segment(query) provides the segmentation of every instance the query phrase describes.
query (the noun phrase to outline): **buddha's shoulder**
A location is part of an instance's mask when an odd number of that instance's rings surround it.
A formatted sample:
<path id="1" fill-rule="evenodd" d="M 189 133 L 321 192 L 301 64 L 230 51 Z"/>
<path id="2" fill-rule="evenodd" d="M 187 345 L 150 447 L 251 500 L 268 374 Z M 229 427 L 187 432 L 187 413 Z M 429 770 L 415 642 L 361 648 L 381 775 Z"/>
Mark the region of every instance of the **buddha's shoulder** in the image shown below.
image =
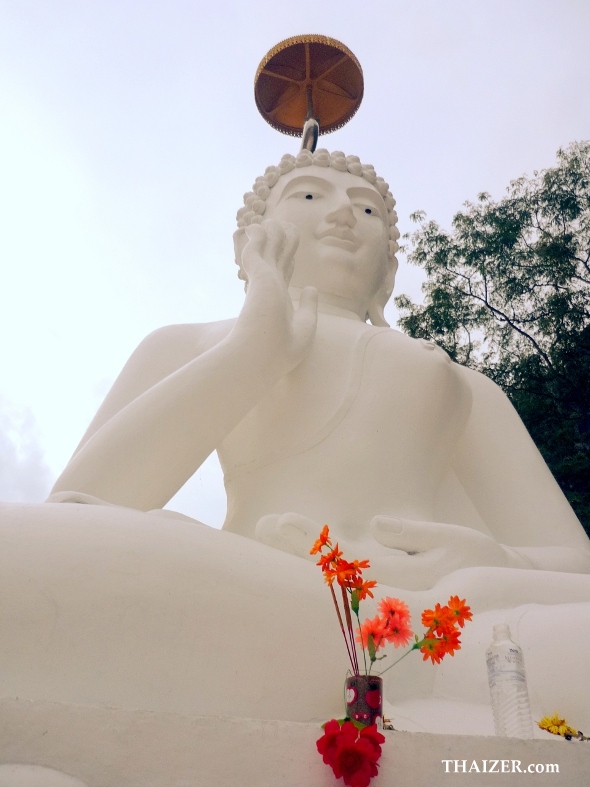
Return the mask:
<path id="1" fill-rule="evenodd" d="M 424 339 L 416 339 L 394 328 L 374 328 L 369 326 L 371 342 L 376 352 L 386 353 L 392 358 L 403 356 L 415 363 L 430 363 L 454 365 L 451 358 L 445 350 L 435 343 Z"/>
<path id="2" fill-rule="evenodd" d="M 227 320 L 218 322 L 197 324 L 177 324 L 161 327 L 146 336 L 132 354 L 125 366 L 124 378 L 139 379 L 150 385 L 175 371 L 213 347 L 227 336 L 235 321 Z"/>
<path id="3" fill-rule="evenodd" d="M 208 350 L 224 339 L 229 333 L 235 323 L 235 319 L 225 320 L 207 323 L 174 324 L 161 327 L 146 336 L 139 346 L 137 351 L 141 352 L 189 355 L 194 357 Z"/>
<path id="4" fill-rule="evenodd" d="M 449 354 L 441 347 L 435 343 L 424 339 L 413 338 L 395 329 L 384 330 L 382 339 L 389 347 L 392 356 L 396 353 L 403 353 L 415 363 L 448 364 L 450 371 L 460 379 L 464 386 L 469 388 L 473 397 L 491 405 L 509 402 L 502 388 L 489 377 L 479 371 L 453 361 Z"/>
<path id="5" fill-rule="evenodd" d="M 414 338 L 398 330 L 391 328 L 387 329 L 368 327 L 371 332 L 370 336 L 379 336 L 378 340 L 371 343 L 379 355 L 387 355 L 389 360 L 394 363 L 402 357 L 408 359 L 412 364 L 445 365 L 469 387 L 475 395 L 490 398 L 506 398 L 501 388 L 490 378 L 478 371 L 453 361 L 450 355 L 440 346 L 434 342 L 423 339 Z"/>

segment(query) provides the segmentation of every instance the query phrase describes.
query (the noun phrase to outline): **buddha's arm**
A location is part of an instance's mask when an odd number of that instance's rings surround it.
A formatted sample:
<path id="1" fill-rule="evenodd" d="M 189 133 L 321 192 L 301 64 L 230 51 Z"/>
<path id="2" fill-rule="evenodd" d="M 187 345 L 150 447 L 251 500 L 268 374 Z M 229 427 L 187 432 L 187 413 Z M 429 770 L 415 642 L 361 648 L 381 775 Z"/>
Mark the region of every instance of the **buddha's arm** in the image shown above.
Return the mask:
<path id="1" fill-rule="evenodd" d="M 101 428 L 128 405 L 151 388 L 221 342 L 231 332 L 235 319 L 207 324 L 172 325 L 157 329 L 146 337 L 131 355 L 87 429 L 74 452 L 75 456 L 93 436 Z"/>
<path id="2" fill-rule="evenodd" d="M 56 483 L 53 492 L 75 491 L 112 503 L 146 510 L 163 506 L 238 423 L 263 397 L 277 381 L 297 365 L 308 351 L 315 332 L 315 290 L 307 290 L 295 314 L 287 290 L 290 260 L 298 239 L 280 238 L 267 243 L 267 233 L 276 235 L 278 230 L 254 225 L 248 232 L 250 240 L 241 258 L 249 279 L 247 298 L 241 313 L 231 331 L 209 349 L 155 382 L 161 374 L 150 369 L 150 351 L 159 334 L 141 348 L 124 372 L 91 433 L 81 445 Z"/>
<path id="3" fill-rule="evenodd" d="M 565 571 L 590 572 L 590 543 L 574 513 L 515 410 L 501 389 L 484 375 L 462 367 L 461 371 L 473 392 L 472 410 L 453 466 L 463 487 L 494 538 L 507 549 L 525 557 L 534 568 Z"/>

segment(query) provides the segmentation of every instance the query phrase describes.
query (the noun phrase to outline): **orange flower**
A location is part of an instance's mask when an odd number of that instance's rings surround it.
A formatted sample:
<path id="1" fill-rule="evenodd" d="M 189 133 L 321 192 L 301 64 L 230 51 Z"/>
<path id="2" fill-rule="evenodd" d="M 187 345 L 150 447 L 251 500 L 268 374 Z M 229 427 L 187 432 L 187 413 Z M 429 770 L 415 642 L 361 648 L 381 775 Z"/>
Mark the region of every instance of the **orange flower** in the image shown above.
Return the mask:
<path id="1" fill-rule="evenodd" d="M 451 619 L 463 629 L 465 621 L 470 621 L 472 618 L 472 614 L 469 606 L 465 604 L 465 599 L 461 600 L 456 595 L 450 597 L 448 604 L 451 614 Z"/>
<path id="2" fill-rule="evenodd" d="M 368 647 L 368 639 L 370 635 L 372 635 L 376 650 L 385 646 L 383 622 L 379 616 L 376 616 L 373 620 L 367 618 L 357 631 L 356 641 L 362 644 L 363 647 Z"/>
<path id="3" fill-rule="evenodd" d="M 358 570 L 354 563 L 351 563 L 343 559 L 339 558 L 334 563 L 331 573 L 341 586 L 348 587 L 353 587 L 358 574 Z"/>
<path id="4" fill-rule="evenodd" d="M 329 529 L 328 525 L 324 525 L 320 534 L 318 538 L 315 542 L 310 552 L 311 556 L 321 551 L 324 546 L 332 547 L 331 541 L 329 537 Z"/>
<path id="5" fill-rule="evenodd" d="M 438 602 L 434 610 L 426 609 L 422 614 L 422 624 L 429 629 L 438 634 L 440 634 L 449 629 L 454 627 L 455 622 L 452 616 L 451 611 L 448 606 L 441 606 Z"/>
<path id="6" fill-rule="evenodd" d="M 377 586 L 377 582 L 373 580 L 363 581 L 361 577 L 357 576 L 354 587 L 358 595 L 358 600 L 360 601 L 366 599 L 367 595 L 374 599 L 374 596 L 371 589 Z"/>
<path id="7" fill-rule="evenodd" d="M 446 647 L 445 643 L 435 637 L 426 637 L 423 641 L 419 651 L 423 653 L 423 661 L 425 661 L 429 658 L 431 658 L 433 663 L 440 663 L 446 652 Z"/>
<path id="8" fill-rule="evenodd" d="M 340 560 L 343 553 L 339 549 L 338 542 L 327 554 L 321 555 L 317 565 L 320 566 L 324 575 L 324 580 L 331 586 L 336 576 L 336 568 L 341 561 Z"/>
<path id="9" fill-rule="evenodd" d="M 445 650 L 443 655 L 446 654 L 453 656 L 455 651 L 461 649 L 460 636 L 460 632 L 453 628 L 442 633 L 439 641 L 443 643 Z"/>
<path id="10" fill-rule="evenodd" d="M 356 573 L 353 566 L 345 560 L 338 557 L 336 557 L 330 561 L 327 561 L 322 567 L 324 574 L 324 579 L 329 585 L 333 584 L 335 578 L 341 586 L 347 587 L 352 579 L 356 578 Z"/>
<path id="11" fill-rule="evenodd" d="M 320 555 L 320 559 L 316 565 L 320 566 L 322 569 L 322 571 L 326 571 L 332 563 L 336 563 L 343 553 L 339 550 L 339 546 L 337 543 L 331 550 L 331 551 L 323 555 Z"/>

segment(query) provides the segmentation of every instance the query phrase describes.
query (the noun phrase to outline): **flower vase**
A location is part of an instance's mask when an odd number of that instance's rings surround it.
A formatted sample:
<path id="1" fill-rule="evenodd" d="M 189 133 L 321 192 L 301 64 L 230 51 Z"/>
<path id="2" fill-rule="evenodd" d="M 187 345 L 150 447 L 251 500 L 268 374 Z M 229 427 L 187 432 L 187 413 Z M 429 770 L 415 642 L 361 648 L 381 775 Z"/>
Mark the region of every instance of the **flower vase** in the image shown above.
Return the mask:
<path id="1" fill-rule="evenodd" d="M 381 677 L 368 675 L 352 675 L 346 679 L 345 686 L 346 713 L 349 718 L 366 725 L 375 724 L 380 730 L 383 726 L 383 695 L 382 690 L 383 682 Z"/>

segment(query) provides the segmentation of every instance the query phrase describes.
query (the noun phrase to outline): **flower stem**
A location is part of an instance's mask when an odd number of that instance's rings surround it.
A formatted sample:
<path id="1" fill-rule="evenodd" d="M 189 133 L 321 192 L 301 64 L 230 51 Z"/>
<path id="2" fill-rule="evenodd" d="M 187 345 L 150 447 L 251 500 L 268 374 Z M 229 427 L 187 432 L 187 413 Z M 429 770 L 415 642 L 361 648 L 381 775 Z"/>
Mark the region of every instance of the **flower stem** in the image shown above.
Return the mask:
<path id="1" fill-rule="evenodd" d="M 390 669 L 397 664 L 410 653 L 414 650 L 418 649 L 422 643 L 414 643 L 412 647 L 408 650 L 398 659 L 390 665 L 378 675 L 382 675 Z"/>
<path id="2" fill-rule="evenodd" d="M 362 634 L 361 637 L 361 643 L 365 670 L 365 674 L 370 674 L 370 668 L 368 672 L 367 668 L 366 653 L 366 652 L 364 644 L 362 638 Z M 355 614 L 356 616 L 359 628 L 359 634 L 361 627 L 359 614 L 357 611 Z"/>
<path id="3" fill-rule="evenodd" d="M 349 645 L 346 635 L 342 618 L 335 594 L 332 583 L 330 585 L 331 593 L 336 611 L 341 629 L 343 635 L 349 658 L 353 672 L 355 671 L 355 666 Z"/>
<path id="4" fill-rule="evenodd" d="M 354 662 L 355 675 L 357 676 L 360 674 L 359 669 L 353 630 L 351 614 L 347 591 L 345 587 L 341 586 L 344 607 L 348 631 Z"/>

